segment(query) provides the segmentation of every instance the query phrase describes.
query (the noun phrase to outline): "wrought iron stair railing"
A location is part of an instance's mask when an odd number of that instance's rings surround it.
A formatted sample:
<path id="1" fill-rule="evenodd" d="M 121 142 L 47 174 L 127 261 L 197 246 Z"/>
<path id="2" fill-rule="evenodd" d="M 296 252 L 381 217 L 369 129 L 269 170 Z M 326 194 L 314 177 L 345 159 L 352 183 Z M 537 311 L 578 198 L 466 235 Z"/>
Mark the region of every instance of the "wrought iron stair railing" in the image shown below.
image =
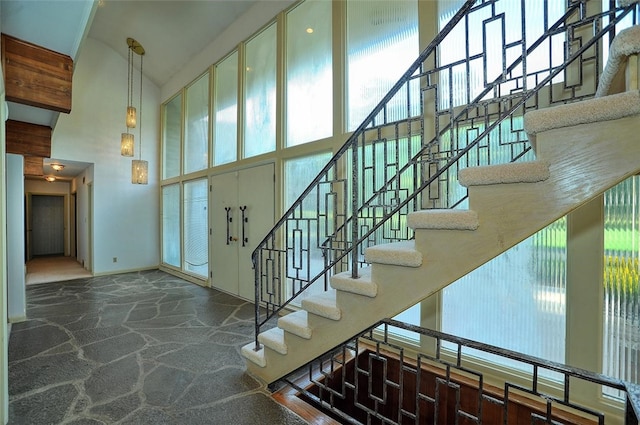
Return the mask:
<path id="1" fill-rule="evenodd" d="M 464 205 L 467 190 L 457 185 L 457 171 L 463 167 L 518 161 L 533 156 L 521 120 L 526 110 L 593 97 L 602 65 L 603 37 L 613 34 L 617 23 L 628 15 L 637 24 L 637 6 L 601 11 L 597 0 L 571 1 L 552 25 L 548 0 L 544 0 L 539 25 L 543 29 L 539 35 L 531 36 L 527 32 L 532 20 L 527 18 L 528 10 L 523 0 L 518 16 L 511 16 L 500 7 L 510 0 L 467 0 L 424 51 L 331 159 L 256 248 L 252 256 L 255 273 L 255 327 L 256 349 L 260 348 L 257 337 L 262 327 L 295 299 L 310 292 L 326 290 L 331 274 L 349 270 L 355 278 L 362 264 L 364 248 L 375 244 L 412 239 L 412 233 L 405 223 L 408 212 L 426 208 L 453 208 Z M 502 30 L 498 56 L 487 51 L 489 32 L 483 30 L 480 49 L 470 45 L 470 28 L 477 14 L 484 27 L 496 22 Z M 514 40 L 506 40 L 506 25 L 519 25 Z M 463 50 L 456 44 L 455 31 L 465 34 L 466 45 Z M 447 58 L 453 45 L 463 52 L 462 57 Z M 488 56 L 501 61 L 497 69 L 491 67 Z M 560 45 L 561 54 L 553 55 Z"/>
<path id="2" fill-rule="evenodd" d="M 358 335 L 286 376 L 282 381 L 295 390 L 297 395 L 325 414 L 339 418 L 341 423 L 379 423 L 390 424 L 413 423 L 451 423 L 500 424 L 523 423 L 565 424 L 574 423 L 638 425 L 640 417 L 640 386 L 570 366 L 390 319 L 384 319 Z M 510 377 L 503 380 L 481 370 L 486 355 L 499 362 L 511 362 L 515 365 Z M 415 352 L 411 348 L 398 345 L 397 336 L 401 332 L 429 342 L 430 352 Z M 617 405 L 605 397 L 605 391 L 618 393 L 621 403 Z"/>

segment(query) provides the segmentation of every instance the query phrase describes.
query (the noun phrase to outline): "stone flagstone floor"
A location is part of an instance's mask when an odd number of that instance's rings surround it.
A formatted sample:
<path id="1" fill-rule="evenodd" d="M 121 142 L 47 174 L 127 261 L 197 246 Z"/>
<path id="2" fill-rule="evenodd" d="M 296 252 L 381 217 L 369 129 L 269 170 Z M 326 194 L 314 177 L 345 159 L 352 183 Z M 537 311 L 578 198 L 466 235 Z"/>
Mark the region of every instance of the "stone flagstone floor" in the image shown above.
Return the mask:
<path id="1" fill-rule="evenodd" d="M 253 304 L 218 291 L 200 287 L 158 270 L 28 286 L 27 292 L 28 321 L 13 325 L 9 343 L 9 385 L 10 401 L 9 424 L 87 424 L 189 424 L 306 424 L 301 418 L 273 400 L 267 388 L 246 373 L 240 347 L 253 339 Z"/>

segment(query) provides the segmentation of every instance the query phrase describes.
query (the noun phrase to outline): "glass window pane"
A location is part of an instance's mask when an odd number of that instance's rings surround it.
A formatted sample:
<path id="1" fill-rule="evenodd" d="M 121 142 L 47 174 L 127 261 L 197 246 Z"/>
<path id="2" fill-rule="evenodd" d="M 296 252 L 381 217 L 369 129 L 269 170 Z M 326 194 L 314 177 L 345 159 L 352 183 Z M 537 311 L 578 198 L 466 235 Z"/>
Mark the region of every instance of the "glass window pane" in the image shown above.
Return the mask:
<path id="1" fill-rule="evenodd" d="M 185 134 L 185 141 L 184 174 L 205 169 L 208 167 L 208 149 L 209 91 L 209 73 L 206 73 L 190 86 L 186 89 L 186 100 L 185 113 L 186 117 Z"/>
<path id="2" fill-rule="evenodd" d="M 348 131 L 355 130 L 417 58 L 419 54 L 418 23 L 418 15 L 417 0 L 403 1 L 347 1 L 347 97 Z M 404 93 L 395 97 L 389 107 L 390 121 L 406 118 L 407 99 Z"/>
<path id="3" fill-rule="evenodd" d="M 180 186 L 176 184 L 174 185 L 166 186 L 162 188 L 162 239 L 162 259 L 163 263 L 177 267 L 180 267 Z"/>
<path id="4" fill-rule="evenodd" d="M 184 183 L 184 260 L 183 267 L 184 271 L 190 272 L 206 278 L 208 271 L 208 217 L 207 206 L 208 202 L 207 189 L 208 187 L 206 178 L 205 179 Z"/>
<path id="5" fill-rule="evenodd" d="M 634 16 L 633 12 L 625 16 L 615 27 L 615 32 L 617 34 L 624 29 L 629 27 L 633 25 Z M 602 63 L 606 65 L 609 55 L 609 49 L 611 41 L 609 32 L 603 36 L 602 50 L 603 50 L 602 56 L 603 58 Z M 613 5 L 615 8 L 615 4 L 612 4 L 611 0 L 602 0 L 602 11 L 611 11 Z M 610 20 L 608 15 L 603 16 L 603 21 L 602 26 L 605 26 L 609 24 Z"/>
<path id="6" fill-rule="evenodd" d="M 604 193 L 605 218 L 604 241 L 605 254 L 604 275 L 603 370 L 603 374 L 640 385 L 640 290 L 639 279 L 640 263 L 640 177 L 633 176 Z M 624 394 L 607 388 L 606 393 L 623 399 Z"/>
<path id="7" fill-rule="evenodd" d="M 445 288 L 443 294 L 442 330 L 447 333 L 564 364 L 565 358 L 566 298 L 566 219 L 562 218 L 504 253 Z M 474 351 L 474 356 L 514 367 L 529 367 L 520 363 L 511 362 L 501 358 L 495 360 L 491 354 Z"/>
<path id="8" fill-rule="evenodd" d="M 180 94 L 165 104 L 163 110 L 164 114 L 163 121 L 163 126 L 162 173 L 163 179 L 180 176 L 180 154 L 182 111 L 182 95 Z"/>
<path id="9" fill-rule="evenodd" d="M 275 150 L 276 142 L 276 25 L 274 23 L 246 44 L 246 51 L 244 115 L 244 157 L 247 158 Z"/>
<path id="10" fill-rule="evenodd" d="M 238 93 L 238 53 L 235 52 L 215 66 L 215 74 L 214 101 L 214 160 L 214 165 L 218 165 L 228 163 L 237 160 L 237 115 Z"/>
<path id="11" fill-rule="evenodd" d="M 292 146 L 328 137 L 332 134 L 333 113 L 332 58 L 332 3 L 327 1 L 307 0 L 287 14 L 286 57 L 287 83 L 287 130 L 286 145 Z"/>
<path id="12" fill-rule="evenodd" d="M 311 277 L 318 274 L 324 268 L 324 262 L 321 251 L 318 246 L 323 236 L 319 234 L 319 222 L 310 220 L 294 220 L 291 225 L 287 245 L 295 248 L 288 250 L 287 263 L 287 294 L 291 294 L 293 282 L 290 277 L 305 276 Z M 286 210 L 292 205 L 318 174 L 331 158 L 331 153 L 327 152 L 305 157 L 287 160 L 284 165 L 284 204 Z M 301 209 L 302 218 L 309 218 L 316 217 L 319 208 L 316 204 L 316 199 L 324 200 L 322 196 L 318 197 L 318 189 L 314 189 L 310 196 L 306 197 Z M 293 302 L 298 306 L 302 298 L 324 290 L 321 278 Z M 296 250 L 303 253 L 304 259 L 299 255 L 293 256 Z M 293 226 L 297 226 L 294 230 Z"/>

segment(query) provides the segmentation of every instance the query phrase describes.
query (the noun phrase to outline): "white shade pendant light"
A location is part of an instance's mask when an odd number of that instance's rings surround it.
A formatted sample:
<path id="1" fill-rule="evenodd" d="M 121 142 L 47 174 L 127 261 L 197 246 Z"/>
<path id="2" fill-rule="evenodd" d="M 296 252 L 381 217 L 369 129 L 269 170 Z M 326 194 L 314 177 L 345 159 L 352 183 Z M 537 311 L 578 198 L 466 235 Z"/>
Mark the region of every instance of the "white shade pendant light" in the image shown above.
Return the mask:
<path id="1" fill-rule="evenodd" d="M 144 49 L 135 40 L 131 38 L 127 38 L 128 52 L 128 89 L 126 115 L 126 128 L 135 128 L 137 119 L 136 113 L 136 109 L 133 105 L 133 53 L 142 54 L 144 53 Z M 140 53 L 133 48 L 138 46 L 142 49 L 142 53 Z"/>
<path id="2" fill-rule="evenodd" d="M 129 133 L 121 133 L 121 155 L 127 157 L 133 157 L 134 153 L 134 135 Z"/>
<path id="3" fill-rule="evenodd" d="M 135 128 L 137 119 L 136 108 L 132 106 L 128 106 L 127 108 L 126 117 L 126 124 L 127 128 Z"/>
<path id="4" fill-rule="evenodd" d="M 144 160 L 132 160 L 132 184 L 148 184 L 148 162 Z"/>

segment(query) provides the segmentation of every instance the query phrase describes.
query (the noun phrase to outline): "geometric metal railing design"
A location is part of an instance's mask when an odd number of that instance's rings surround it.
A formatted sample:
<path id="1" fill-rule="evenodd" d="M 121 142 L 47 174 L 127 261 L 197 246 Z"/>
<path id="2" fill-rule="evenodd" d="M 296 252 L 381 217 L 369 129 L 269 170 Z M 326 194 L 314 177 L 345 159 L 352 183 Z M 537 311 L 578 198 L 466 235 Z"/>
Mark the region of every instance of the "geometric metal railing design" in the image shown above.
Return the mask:
<path id="1" fill-rule="evenodd" d="M 318 358 L 281 380 L 298 391 L 299 396 L 344 423 L 391 424 L 528 424 L 623 423 L 627 425 L 638 425 L 640 416 L 640 387 L 601 375 L 511 351 L 392 320 L 386 319 L 328 353 Z M 462 357 L 472 349 L 519 362 L 528 367 L 529 371 L 507 381 L 489 383 L 473 364 Z M 589 391 L 601 391 L 601 387 L 621 391 L 626 404 L 624 409 L 613 411 L 591 398 L 586 403 L 580 394 Z M 433 352 L 429 354 L 416 352 L 400 345 L 389 336 L 400 329 L 404 333 L 408 331 L 420 336 L 424 346 L 431 347 Z M 557 379 L 552 382 L 544 378 L 552 373 Z"/>
<path id="2" fill-rule="evenodd" d="M 467 0 L 388 93 L 347 140 L 256 248 L 252 256 L 255 273 L 255 324 L 256 350 L 260 347 L 257 338 L 262 326 L 295 299 L 317 285 L 326 291 L 331 274 L 348 271 L 355 277 L 364 262 L 363 249 L 376 244 L 412 239 L 413 233 L 405 224 L 408 213 L 425 208 L 453 208 L 464 206 L 467 192 L 457 184 L 457 173 L 461 168 L 531 159 L 533 154 L 522 124 L 525 111 L 594 97 L 602 67 L 603 42 L 615 33 L 616 24 L 626 16 L 638 23 L 637 6 L 601 11 L 601 0 L 569 0 L 559 17 L 550 13 L 558 0 L 522 1 L 522 7 L 511 11 L 503 5 L 514 4 L 513 0 Z M 531 4 L 537 4 L 541 12 L 531 17 Z M 449 56 L 454 49 L 460 56 Z"/>

